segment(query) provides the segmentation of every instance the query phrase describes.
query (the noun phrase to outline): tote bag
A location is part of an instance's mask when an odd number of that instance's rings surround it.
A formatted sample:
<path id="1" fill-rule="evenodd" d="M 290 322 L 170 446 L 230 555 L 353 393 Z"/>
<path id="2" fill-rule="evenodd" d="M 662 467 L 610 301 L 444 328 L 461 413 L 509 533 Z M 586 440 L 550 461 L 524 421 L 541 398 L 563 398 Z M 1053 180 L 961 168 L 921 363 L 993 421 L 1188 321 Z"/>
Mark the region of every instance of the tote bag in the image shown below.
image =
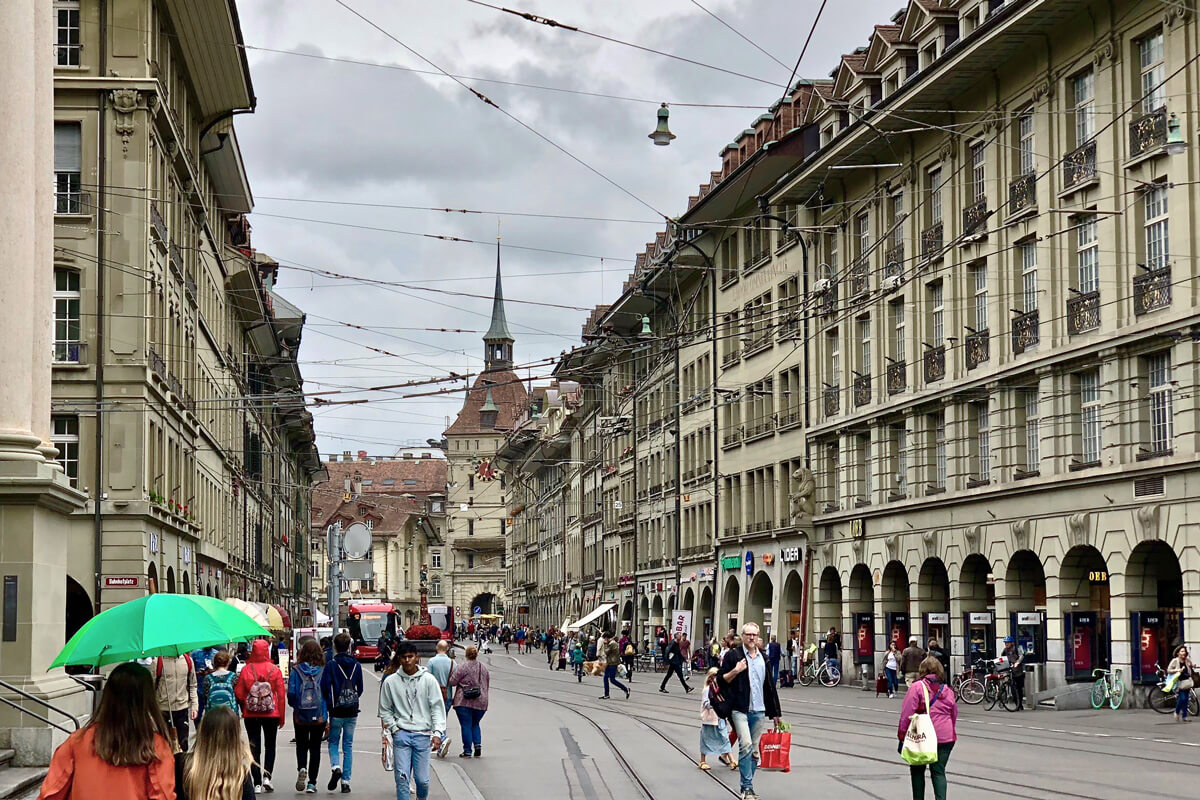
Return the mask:
<path id="1" fill-rule="evenodd" d="M 781 722 L 775 730 L 764 732 L 760 739 L 760 757 L 759 768 L 786 772 L 790 772 L 790 754 L 791 740 L 790 725 Z"/>
<path id="2" fill-rule="evenodd" d="M 921 681 L 925 702 L 925 713 L 915 712 L 911 717 L 909 726 L 900 753 L 903 761 L 912 766 L 927 765 L 938 761 L 938 738 L 930 714 L 931 704 L 927 690 L 927 682 Z M 933 697 L 935 702 L 940 692 L 940 687 Z"/>

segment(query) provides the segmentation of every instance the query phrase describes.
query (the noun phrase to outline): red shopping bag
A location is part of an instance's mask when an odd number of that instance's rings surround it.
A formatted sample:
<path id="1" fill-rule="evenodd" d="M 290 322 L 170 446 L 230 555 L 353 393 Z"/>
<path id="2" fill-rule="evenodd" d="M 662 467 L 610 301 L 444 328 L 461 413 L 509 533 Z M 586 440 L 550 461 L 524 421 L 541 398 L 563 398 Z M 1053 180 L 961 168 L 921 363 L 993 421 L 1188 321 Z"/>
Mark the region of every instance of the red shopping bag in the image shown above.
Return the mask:
<path id="1" fill-rule="evenodd" d="M 760 755 L 759 768 L 786 772 L 790 772 L 790 755 L 791 735 L 788 730 L 778 729 L 763 733 L 760 740 Z"/>

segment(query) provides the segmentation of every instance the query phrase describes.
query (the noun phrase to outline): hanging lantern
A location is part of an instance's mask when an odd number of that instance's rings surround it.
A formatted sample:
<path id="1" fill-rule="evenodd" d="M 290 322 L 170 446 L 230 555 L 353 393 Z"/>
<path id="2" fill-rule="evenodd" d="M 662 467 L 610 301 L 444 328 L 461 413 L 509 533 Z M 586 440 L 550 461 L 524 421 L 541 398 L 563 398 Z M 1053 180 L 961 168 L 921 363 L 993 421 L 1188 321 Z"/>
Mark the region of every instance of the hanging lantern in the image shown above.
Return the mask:
<path id="1" fill-rule="evenodd" d="M 641 328 L 640 335 L 643 337 L 651 336 L 653 333 L 651 328 L 650 319 L 646 314 L 641 317 Z"/>
<path id="2" fill-rule="evenodd" d="M 669 113 L 669 109 L 665 101 L 657 112 L 657 126 L 654 132 L 647 137 L 652 139 L 655 145 L 662 146 L 668 145 L 676 136 L 670 132 L 668 125 Z"/>
<path id="3" fill-rule="evenodd" d="M 1174 113 L 1172 113 L 1167 124 L 1167 138 L 1165 144 L 1165 151 L 1170 155 L 1177 155 L 1186 152 L 1187 143 L 1183 136 L 1180 121 Z"/>

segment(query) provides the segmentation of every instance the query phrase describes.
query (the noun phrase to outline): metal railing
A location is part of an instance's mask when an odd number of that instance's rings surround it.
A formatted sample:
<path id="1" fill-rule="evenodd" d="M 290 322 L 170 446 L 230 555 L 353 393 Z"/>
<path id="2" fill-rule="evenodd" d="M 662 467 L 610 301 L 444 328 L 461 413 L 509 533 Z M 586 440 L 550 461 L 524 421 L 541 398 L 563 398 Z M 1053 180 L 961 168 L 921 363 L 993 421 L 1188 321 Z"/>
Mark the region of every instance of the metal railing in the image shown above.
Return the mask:
<path id="1" fill-rule="evenodd" d="M 1030 172 L 1018 176 L 1012 179 L 1009 184 L 1009 207 L 1008 212 L 1010 216 L 1037 209 L 1036 186 L 1036 173 Z"/>
<path id="2" fill-rule="evenodd" d="M 923 259 L 929 260 L 938 258 L 942 255 L 943 243 L 944 225 L 941 221 L 925 229 L 921 235 L 921 254 Z"/>
<path id="3" fill-rule="evenodd" d="M 5 681 L 0 680 L 0 688 L 33 702 L 49 710 L 68 718 L 73 724 L 76 731 L 80 729 L 80 723 L 78 718 L 68 712 Z M 69 735 L 73 732 L 63 726 L 24 707 L 18 703 L 0 694 L 0 701 L 22 713 L 32 717 Z"/>
<path id="4" fill-rule="evenodd" d="M 1171 270 L 1170 265 L 1146 271 L 1133 277 L 1134 311 L 1136 315 L 1142 315 L 1158 309 L 1169 307 L 1172 299 Z"/>
<path id="5" fill-rule="evenodd" d="M 853 394 L 855 406 L 858 407 L 869 404 L 871 400 L 871 376 L 867 375 L 855 376 L 853 384 Z"/>
<path id="6" fill-rule="evenodd" d="M 963 235 L 970 235 L 978 233 L 980 228 L 984 227 L 988 215 L 987 200 L 986 196 L 981 196 L 974 202 L 963 210 Z"/>
<path id="7" fill-rule="evenodd" d="M 840 387 L 835 386 L 825 388 L 824 393 L 824 412 L 826 417 L 836 416 L 839 412 L 840 408 Z"/>
<path id="8" fill-rule="evenodd" d="M 1129 122 L 1129 154 L 1131 158 L 1137 157 L 1165 144 L 1167 137 L 1167 112 L 1165 106 Z"/>
<path id="9" fill-rule="evenodd" d="M 936 347 L 930 347 L 926 349 L 923 359 L 924 373 L 924 379 L 926 383 L 931 383 L 943 379 L 946 374 L 946 369 L 945 358 L 946 350 L 944 345 L 940 345 Z"/>
<path id="10" fill-rule="evenodd" d="M 1100 326 L 1100 292 L 1096 291 L 1076 294 L 1069 297 L 1067 301 L 1067 325 L 1069 335 L 1076 335 Z"/>
<path id="11" fill-rule="evenodd" d="M 899 394 L 907 389 L 907 366 L 906 362 L 900 361 L 888 363 L 886 371 L 886 377 L 887 391 L 889 395 Z"/>
<path id="12" fill-rule="evenodd" d="M 1071 189 L 1089 182 L 1097 176 L 1097 150 L 1095 141 L 1088 141 L 1064 157 L 1062 167 L 1063 189 Z"/>
<path id="13" fill-rule="evenodd" d="M 1020 354 L 1036 346 L 1040 340 L 1040 333 L 1039 314 L 1038 310 L 1034 310 L 1014 316 L 1011 329 L 1012 349 L 1014 354 Z"/>
<path id="14" fill-rule="evenodd" d="M 990 332 L 987 328 L 970 334 L 965 338 L 966 358 L 966 368 L 970 370 L 988 361 L 990 357 Z"/>

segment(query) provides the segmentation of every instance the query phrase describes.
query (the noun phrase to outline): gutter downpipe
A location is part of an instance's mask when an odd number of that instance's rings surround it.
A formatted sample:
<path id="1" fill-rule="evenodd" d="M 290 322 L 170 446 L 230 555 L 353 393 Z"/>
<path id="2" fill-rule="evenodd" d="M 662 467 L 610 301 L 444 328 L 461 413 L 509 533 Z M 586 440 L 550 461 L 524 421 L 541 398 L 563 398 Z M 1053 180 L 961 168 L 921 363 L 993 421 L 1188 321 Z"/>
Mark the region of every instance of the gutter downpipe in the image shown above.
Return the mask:
<path id="1" fill-rule="evenodd" d="M 95 568 L 94 611 L 98 614 L 102 609 L 103 518 L 101 505 L 103 496 L 104 448 L 105 322 L 106 295 L 105 288 L 105 268 L 107 253 L 105 232 L 108 228 L 107 199 L 107 96 L 102 90 L 99 98 L 98 127 L 97 226 L 97 277 L 96 350 L 94 384 L 97 404 L 94 453 L 93 506 L 94 564 Z M 108 39 L 108 1 L 100 0 L 100 15 L 99 71 L 101 76 L 107 75 Z"/>

